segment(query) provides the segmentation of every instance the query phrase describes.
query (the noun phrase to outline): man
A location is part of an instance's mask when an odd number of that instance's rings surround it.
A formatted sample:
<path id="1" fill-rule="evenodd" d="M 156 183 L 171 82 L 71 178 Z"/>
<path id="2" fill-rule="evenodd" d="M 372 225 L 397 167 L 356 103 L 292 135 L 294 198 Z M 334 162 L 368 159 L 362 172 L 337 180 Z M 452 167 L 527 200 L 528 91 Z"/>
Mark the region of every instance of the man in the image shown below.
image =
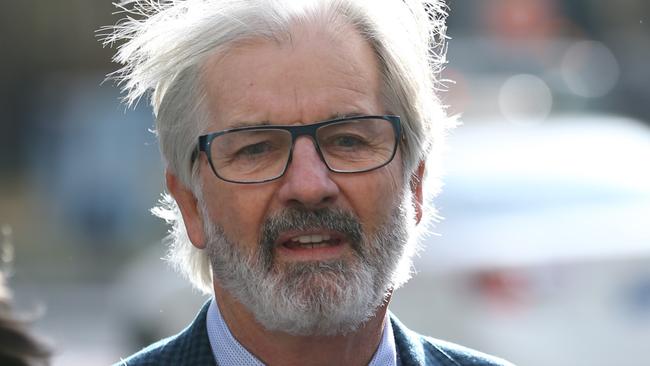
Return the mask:
<path id="1" fill-rule="evenodd" d="M 149 90 L 166 170 L 166 184 L 172 198 L 154 212 L 172 224 L 170 259 L 197 287 L 214 296 L 187 329 L 120 362 L 127 365 L 505 365 L 505 361 L 416 334 L 403 325 L 386 310 L 393 291 L 409 278 L 414 245 L 414 230 L 427 214 L 424 194 L 435 193 L 438 180 L 434 163 L 450 122 L 434 92 L 444 59 L 444 7 L 439 1 L 363 0 L 182 0 L 161 2 L 137 1 L 130 10 L 143 19 L 129 18 L 115 27 L 107 42 L 126 40 L 114 58 L 125 65 L 118 73 L 132 103 Z M 425 167 L 434 173 L 425 180 Z"/>

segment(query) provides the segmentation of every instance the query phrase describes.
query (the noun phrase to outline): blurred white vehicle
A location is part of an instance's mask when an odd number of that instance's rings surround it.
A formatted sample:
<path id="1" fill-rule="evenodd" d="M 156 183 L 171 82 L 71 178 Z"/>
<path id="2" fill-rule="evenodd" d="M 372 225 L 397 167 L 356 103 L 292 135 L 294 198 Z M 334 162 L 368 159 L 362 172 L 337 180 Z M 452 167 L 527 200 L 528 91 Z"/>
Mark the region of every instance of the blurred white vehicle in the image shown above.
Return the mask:
<path id="1" fill-rule="evenodd" d="M 429 237 L 421 263 L 426 264 L 421 270 L 440 270 L 529 264 L 641 255 L 650 256 L 650 128 L 636 121 L 619 117 L 589 115 L 577 116 L 555 117 L 540 125 L 515 125 L 501 121 L 481 122 L 460 127 L 451 137 L 449 154 L 446 158 L 447 174 L 443 191 L 436 203 L 445 219 L 433 230 L 443 237 Z"/>

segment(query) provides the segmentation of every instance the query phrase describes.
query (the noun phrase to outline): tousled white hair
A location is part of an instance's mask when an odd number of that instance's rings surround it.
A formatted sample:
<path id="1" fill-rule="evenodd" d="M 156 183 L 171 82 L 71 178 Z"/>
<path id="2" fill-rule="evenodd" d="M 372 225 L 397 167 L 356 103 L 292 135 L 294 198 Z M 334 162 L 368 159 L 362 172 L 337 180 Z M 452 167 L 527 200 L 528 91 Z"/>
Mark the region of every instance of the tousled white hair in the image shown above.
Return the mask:
<path id="1" fill-rule="evenodd" d="M 199 195 L 198 164 L 191 164 L 198 137 L 206 131 L 208 116 L 204 105 L 205 95 L 201 81 L 203 64 L 211 55 L 226 54 L 234 42 L 246 39 L 265 38 L 274 40 L 290 38 L 291 26 L 303 23 L 343 21 L 353 26 L 369 43 L 377 55 L 383 80 L 382 93 L 386 109 L 401 116 L 404 139 L 400 144 L 405 182 L 409 182 L 420 161 L 427 161 L 428 178 L 425 193 L 432 198 L 439 190 L 439 160 L 446 131 L 455 123 L 447 115 L 435 91 L 445 88 L 439 75 L 446 61 L 445 31 L 446 7 L 442 0 L 127 0 L 117 4 L 128 16 L 115 25 L 106 28 L 105 45 L 121 42 L 114 60 L 124 66 L 109 76 L 118 80 L 126 94 L 125 101 L 129 105 L 148 95 L 156 118 L 156 128 L 166 169 L 178 177 L 183 184 Z M 169 260 L 198 288 L 208 293 L 212 291 L 212 273 L 206 253 L 193 247 L 189 240 L 177 204 L 166 194 L 158 207 L 151 211 L 171 224 L 168 240 L 170 244 Z"/>

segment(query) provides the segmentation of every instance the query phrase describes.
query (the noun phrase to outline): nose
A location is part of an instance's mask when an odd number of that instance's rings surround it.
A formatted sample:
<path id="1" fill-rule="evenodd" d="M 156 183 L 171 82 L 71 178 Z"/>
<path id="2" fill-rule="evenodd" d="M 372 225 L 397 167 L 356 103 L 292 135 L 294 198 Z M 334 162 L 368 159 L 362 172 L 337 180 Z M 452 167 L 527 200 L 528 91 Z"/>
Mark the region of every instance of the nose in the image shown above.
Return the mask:
<path id="1" fill-rule="evenodd" d="M 309 137 L 301 136 L 295 142 L 292 154 L 292 159 L 281 181 L 281 186 L 278 193 L 280 199 L 286 206 L 301 206 L 305 208 L 314 209 L 322 208 L 332 204 L 337 199 L 339 192 L 339 187 L 331 178 L 331 173 L 321 158 L 317 151 L 313 141 Z"/>

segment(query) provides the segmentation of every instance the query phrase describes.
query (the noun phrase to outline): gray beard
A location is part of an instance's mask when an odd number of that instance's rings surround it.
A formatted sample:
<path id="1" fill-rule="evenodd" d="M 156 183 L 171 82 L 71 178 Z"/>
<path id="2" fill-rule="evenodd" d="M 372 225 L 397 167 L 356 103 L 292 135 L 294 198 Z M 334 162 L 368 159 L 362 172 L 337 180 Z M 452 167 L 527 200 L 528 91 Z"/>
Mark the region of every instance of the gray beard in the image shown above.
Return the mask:
<path id="1" fill-rule="evenodd" d="M 388 215 L 383 225 L 372 235 L 365 235 L 359 220 L 350 213 L 336 209 L 308 210 L 291 208 L 269 218 L 262 225 L 260 244 L 252 254 L 248 252 L 225 235 L 222 228 L 206 219 L 204 227 L 208 241 L 207 249 L 214 276 L 225 289 L 254 315 L 257 322 L 268 330 L 284 332 L 295 335 L 317 335 L 328 336 L 347 333 L 355 331 L 374 315 L 379 307 L 387 300 L 391 290 L 405 282 L 410 274 L 412 250 L 405 250 L 409 244 L 409 228 L 414 226 L 410 208 L 410 195 L 406 194 L 406 199 Z M 315 228 L 337 231 L 345 235 L 353 250 L 353 259 L 290 263 L 274 263 L 274 243 L 281 232 L 288 230 L 306 230 Z M 202 207 L 204 218 L 209 218 L 206 208 Z"/>

